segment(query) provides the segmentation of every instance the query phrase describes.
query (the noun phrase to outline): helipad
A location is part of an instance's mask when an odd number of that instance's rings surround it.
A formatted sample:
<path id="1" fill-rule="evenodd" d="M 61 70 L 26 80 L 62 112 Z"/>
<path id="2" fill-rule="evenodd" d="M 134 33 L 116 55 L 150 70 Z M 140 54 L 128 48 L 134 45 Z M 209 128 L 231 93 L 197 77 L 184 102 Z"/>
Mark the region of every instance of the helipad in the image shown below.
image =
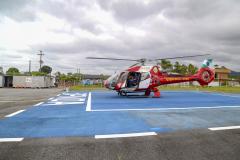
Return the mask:
<path id="1" fill-rule="evenodd" d="M 0 138 L 18 138 L 41 137 L 65 137 L 72 136 L 103 137 L 107 138 L 109 134 L 118 138 L 119 135 L 130 136 L 153 135 L 164 132 L 171 132 L 177 130 L 196 129 L 203 128 L 227 126 L 235 126 L 240 124 L 240 95 L 222 94 L 187 91 L 163 91 L 161 98 L 120 97 L 115 92 L 101 91 L 94 91 L 92 92 L 64 92 L 57 96 L 49 98 L 46 102 L 39 103 L 26 110 L 21 110 L 6 116 L 5 119 L 0 120 Z"/>

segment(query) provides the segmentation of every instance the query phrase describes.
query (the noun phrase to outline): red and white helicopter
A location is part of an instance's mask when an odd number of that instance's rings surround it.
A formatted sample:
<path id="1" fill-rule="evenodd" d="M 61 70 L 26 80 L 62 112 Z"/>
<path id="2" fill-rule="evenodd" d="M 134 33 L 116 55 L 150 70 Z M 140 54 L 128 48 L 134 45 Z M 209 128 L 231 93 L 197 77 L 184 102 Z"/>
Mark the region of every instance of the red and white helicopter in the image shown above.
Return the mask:
<path id="1" fill-rule="evenodd" d="M 130 93 L 143 92 L 145 96 L 149 96 L 152 91 L 155 97 L 160 97 L 160 92 L 157 86 L 175 83 L 186 82 L 190 82 L 197 81 L 202 86 L 207 85 L 214 80 L 215 74 L 214 70 L 210 66 L 212 62 L 212 59 L 208 59 L 204 61 L 201 67 L 196 74 L 192 75 L 182 75 L 171 73 L 166 72 L 161 70 L 159 63 L 155 65 L 145 65 L 145 62 L 160 61 L 160 60 L 185 58 L 210 55 L 208 53 L 203 55 L 184 56 L 178 57 L 164 58 L 151 60 L 143 59 L 129 59 L 111 58 L 89 57 L 85 57 L 88 59 L 97 59 L 114 60 L 133 61 L 137 61 L 138 63 L 133 65 L 127 69 L 121 72 L 115 74 L 111 76 L 106 80 L 104 84 L 106 88 L 117 91 L 119 95 L 126 96 Z"/>

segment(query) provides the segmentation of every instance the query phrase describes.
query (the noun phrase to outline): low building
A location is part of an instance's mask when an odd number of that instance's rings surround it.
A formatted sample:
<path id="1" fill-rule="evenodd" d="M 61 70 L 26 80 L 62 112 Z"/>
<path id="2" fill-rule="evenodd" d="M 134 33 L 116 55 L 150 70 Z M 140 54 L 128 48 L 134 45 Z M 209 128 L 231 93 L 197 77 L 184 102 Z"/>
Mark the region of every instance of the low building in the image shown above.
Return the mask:
<path id="1" fill-rule="evenodd" d="M 4 87 L 4 76 L 0 74 L 0 88 Z"/>
<path id="2" fill-rule="evenodd" d="M 223 66 L 222 67 L 218 68 L 220 67 L 215 68 L 215 79 L 218 80 L 228 80 L 229 79 L 229 75 L 231 72 L 231 70 Z"/>
<path id="3" fill-rule="evenodd" d="M 233 86 L 239 86 L 240 80 L 238 79 L 232 78 L 232 73 L 239 73 L 237 72 L 231 71 L 231 70 L 223 66 L 221 67 L 216 67 L 215 70 L 215 79 L 213 83 L 216 85 L 214 85 L 215 87 L 218 83 L 218 86 L 222 86 L 226 85 Z"/>

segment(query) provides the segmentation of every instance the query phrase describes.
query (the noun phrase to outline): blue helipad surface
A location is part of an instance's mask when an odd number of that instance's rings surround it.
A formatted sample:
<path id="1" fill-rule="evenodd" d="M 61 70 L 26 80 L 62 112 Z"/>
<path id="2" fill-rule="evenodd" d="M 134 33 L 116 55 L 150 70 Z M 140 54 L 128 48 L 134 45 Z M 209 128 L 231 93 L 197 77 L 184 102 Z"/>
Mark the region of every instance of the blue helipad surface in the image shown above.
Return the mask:
<path id="1" fill-rule="evenodd" d="M 180 109 L 201 107 L 206 108 L 226 106 L 240 106 L 240 95 L 223 94 L 219 94 L 206 92 L 185 91 L 161 91 L 161 98 L 154 98 L 130 97 L 122 97 L 112 93 L 113 92 L 95 92 L 92 94 L 93 98 L 92 103 L 92 110 L 99 111 L 123 110 L 140 110 L 157 109 L 155 110 L 162 109 L 172 109 L 176 108 Z"/>
<path id="2" fill-rule="evenodd" d="M 106 134 L 132 133 L 143 132 L 166 132 L 181 129 L 201 128 L 222 125 L 231 125 L 240 124 L 240 119 L 238 115 L 240 114 L 240 95 L 221 94 L 198 92 L 168 91 L 162 92 L 162 98 L 156 98 L 119 97 L 115 92 L 101 91 L 95 91 L 90 94 L 87 92 L 75 92 L 63 93 L 58 96 L 50 98 L 47 102 L 32 107 L 16 115 L 0 120 L 0 138 L 29 137 L 55 137 L 78 136 L 90 136 Z"/>

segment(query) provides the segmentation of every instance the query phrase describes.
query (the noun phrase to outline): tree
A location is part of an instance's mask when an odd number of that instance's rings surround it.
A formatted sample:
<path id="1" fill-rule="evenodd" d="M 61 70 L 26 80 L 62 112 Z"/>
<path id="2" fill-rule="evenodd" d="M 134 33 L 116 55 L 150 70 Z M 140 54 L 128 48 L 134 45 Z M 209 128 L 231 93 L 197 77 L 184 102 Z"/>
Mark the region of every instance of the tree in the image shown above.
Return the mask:
<path id="1" fill-rule="evenodd" d="M 31 74 L 33 76 L 46 76 L 47 74 L 47 73 L 35 71 L 32 71 Z"/>
<path id="2" fill-rule="evenodd" d="M 195 74 L 198 70 L 199 69 L 195 66 L 191 64 L 189 64 L 187 69 L 187 73 L 190 74 Z"/>
<path id="3" fill-rule="evenodd" d="M 174 65 L 174 67 L 173 71 L 177 73 L 181 73 L 181 66 L 179 62 L 177 60 Z"/>
<path id="4" fill-rule="evenodd" d="M 49 66 L 44 65 L 43 67 L 42 65 L 41 72 L 48 74 L 50 74 L 52 72 L 52 68 Z"/>
<path id="5" fill-rule="evenodd" d="M 163 70 L 168 70 L 172 71 L 173 70 L 173 66 L 169 60 L 161 60 L 161 66 Z"/>
<path id="6" fill-rule="evenodd" d="M 8 69 L 6 73 L 9 75 L 16 75 L 20 74 L 19 69 L 15 68 L 16 67 L 12 67 Z"/>
<path id="7" fill-rule="evenodd" d="M 68 76 L 72 76 L 74 74 L 72 72 L 68 72 L 67 74 Z"/>
<path id="8" fill-rule="evenodd" d="M 0 67 L 0 74 L 3 74 L 3 67 Z"/>
<path id="9" fill-rule="evenodd" d="M 188 67 L 186 65 L 182 64 L 180 68 L 180 74 L 184 75 L 187 74 Z"/>
<path id="10" fill-rule="evenodd" d="M 59 78 L 61 80 L 68 82 L 75 82 L 73 81 L 78 82 L 80 81 L 79 73 L 78 75 L 78 73 L 74 73 L 74 74 L 70 72 L 69 73 L 68 72 L 66 76 L 66 74 L 61 74 Z"/>

